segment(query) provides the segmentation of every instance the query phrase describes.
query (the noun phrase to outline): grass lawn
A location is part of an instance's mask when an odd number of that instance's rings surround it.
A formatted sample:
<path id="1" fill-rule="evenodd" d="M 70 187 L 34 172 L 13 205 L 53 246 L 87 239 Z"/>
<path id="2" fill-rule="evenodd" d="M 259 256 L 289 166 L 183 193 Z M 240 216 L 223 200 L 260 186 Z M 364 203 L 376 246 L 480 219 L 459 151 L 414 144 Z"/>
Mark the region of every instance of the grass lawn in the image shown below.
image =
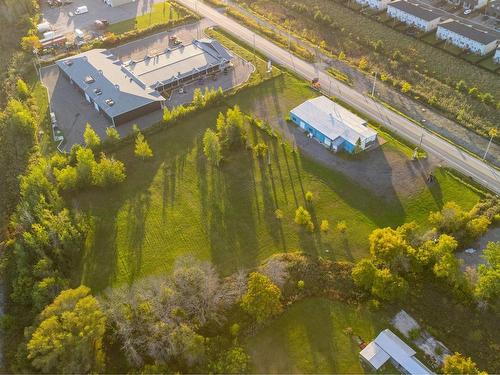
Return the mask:
<path id="1" fill-rule="evenodd" d="M 343 332 L 349 327 L 353 329 L 353 334 L 361 337 L 365 342 L 369 342 L 382 330 L 388 327 L 388 319 L 381 313 L 372 313 L 366 307 L 352 306 L 339 302 L 318 298 L 311 298 L 294 304 L 282 315 L 276 319 L 268 326 L 246 341 L 245 345 L 251 357 L 254 373 L 357 373 L 355 374 L 370 372 L 360 364 L 359 355 L 360 348 L 353 338 Z M 385 370 L 381 369 L 379 373 L 393 373 L 394 369 L 388 366 Z"/>
<path id="2" fill-rule="evenodd" d="M 448 43 L 441 46 L 439 47 L 451 53 L 452 55 L 457 56 L 458 56 L 463 53 L 463 49 L 460 48 Z"/>
<path id="3" fill-rule="evenodd" d="M 472 63 L 476 63 L 486 58 L 492 59 L 493 55 L 494 54 L 491 54 L 488 56 L 487 57 L 479 55 L 472 53 L 464 53 L 462 56 L 464 59 Z"/>
<path id="4" fill-rule="evenodd" d="M 154 4 L 150 13 L 144 14 L 131 19 L 111 24 L 107 29 L 107 31 L 119 34 L 134 30 L 141 30 L 157 24 L 166 23 L 169 21 L 174 21 L 184 15 L 179 13 L 179 10 L 169 4 L 171 3 L 164 2 Z"/>
<path id="5" fill-rule="evenodd" d="M 436 34 L 433 33 L 429 33 L 421 38 L 420 38 L 421 40 L 426 42 L 431 45 L 436 45 L 443 41 L 439 39 L 434 35 Z"/>
<path id="6" fill-rule="evenodd" d="M 495 63 L 491 57 L 490 59 L 486 59 L 477 64 L 493 72 L 497 71 L 500 69 L 500 65 L 499 63 Z"/>
<path id="7" fill-rule="evenodd" d="M 90 190 L 69 198 L 75 208 L 88 216 L 91 234 L 87 240 L 81 274 L 75 275 L 78 280 L 98 290 L 115 283 L 130 282 L 137 277 L 168 270 L 176 258 L 184 254 L 190 254 L 212 261 L 225 275 L 241 267 L 253 267 L 273 253 L 299 250 L 336 259 L 356 260 L 367 253 L 367 236 L 376 227 L 399 224 L 410 220 L 425 221 L 429 211 L 438 209 L 443 202 L 454 199 L 469 209 L 478 199 L 478 195 L 444 173 L 437 172 L 438 183 L 433 190 L 426 190 L 404 201 L 383 201 L 339 173 L 267 140 L 271 150 L 271 165 L 255 160 L 249 151 L 234 152 L 224 162 L 220 169 L 214 170 L 206 163 L 201 147 L 202 136 L 207 127 L 214 127 L 217 114 L 221 109 L 216 108 L 202 113 L 153 136 L 148 139 L 155 154 L 153 160 L 145 163 L 134 157 L 132 144 L 116 151 L 115 157 L 125 162 L 128 176 L 125 183 L 107 190 Z M 244 111 L 258 112 L 270 121 L 282 120 L 285 112 L 313 94 L 305 83 L 286 75 L 233 96 L 228 104 L 238 103 Z M 349 229 L 346 240 L 334 229 L 325 234 L 305 232 L 292 221 L 297 205 L 305 205 L 304 193 L 309 190 L 315 194 L 312 212 L 314 220 L 328 219 L 332 228 L 339 220 L 346 220 Z M 274 217 L 276 206 L 284 211 L 285 217 L 280 224 Z M 261 137 L 260 132 L 250 131 L 251 138 Z"/>

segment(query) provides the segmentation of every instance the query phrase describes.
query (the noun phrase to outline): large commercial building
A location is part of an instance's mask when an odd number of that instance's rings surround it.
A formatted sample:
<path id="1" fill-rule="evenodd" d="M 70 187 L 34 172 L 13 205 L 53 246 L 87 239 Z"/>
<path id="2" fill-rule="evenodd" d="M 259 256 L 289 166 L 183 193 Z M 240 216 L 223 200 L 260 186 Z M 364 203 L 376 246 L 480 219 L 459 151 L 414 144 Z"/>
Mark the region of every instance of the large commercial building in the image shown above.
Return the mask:
<path id="1" fill-rule="evenodd" d="M 316 98 L 308 100 L 290 111 L 290 116 L 291 120 L 300 127 L 325 146 L 335 152 L 342 150 L 352 153 L 355 152 L 357 145 L 362 151 L 376 142 L 377 132 L 367 126 L 367 122 L 353 113 L 324 96 L 321 96 Z"/>
<path id="2" fill-rule="evenodd" d="M 165 100 L 161 93 L 162 91 L 187 84 L 205 75 L 217 72 L 223 69 L 230 63 L 231 55 L 216 41 L 210 39 L 194 40 L 191 44 L 149 55 L 139 60 L 133 60 L 123 63 L 115 58 L 109 51 L 102 49 L 96 49 L 74 56 L 57 61 L 57 65 L 62 75 L 81 91 L 87 101 L 92 104 L 96 111 L 102 112 L 105 117 L 115 126 L 125 123 L 162 108 Z"/>
<path id="3" fill-rule="evenodd" d="M 387 5 L 387 14 L 391 17 L 396 19 L 406 24 L 417 28 L 426 32 L 436 29 L 441 19 L 439 15 L 430 10 L 426 9 L 421 6 L 405 0 L 397 0 Z"/>
<path id="4" fill-rule="evenodd" d="M 472 26 L 451 19 L 445 22 L 444 22 L 438 26 L 438 29 L 436 34 L 437 38 L 445 40 L 458 47 L 472 52 L 479 55 L 485 55 L 492 51 L 497 47 L 498 43 L 497 37 L 485 31 L 477 29 Z"/>

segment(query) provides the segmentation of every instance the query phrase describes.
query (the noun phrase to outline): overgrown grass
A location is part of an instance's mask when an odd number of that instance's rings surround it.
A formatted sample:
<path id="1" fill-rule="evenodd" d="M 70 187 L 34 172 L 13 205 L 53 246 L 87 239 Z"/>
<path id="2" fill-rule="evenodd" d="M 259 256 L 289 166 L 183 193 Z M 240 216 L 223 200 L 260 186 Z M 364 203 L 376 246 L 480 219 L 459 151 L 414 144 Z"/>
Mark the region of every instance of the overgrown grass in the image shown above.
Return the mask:
<path id="1" fill-rule="evenodd" d="M 167 2 L 163 2 L 161 3 L 157 3 L 152 6 L 151 12 L 141 15 L 131 19 L 122 21 L 109 25 L 107 31 L 119 34 L 134 30 L 142 30 L 155 25 L 169 22 L 170 21 L 174 21 L 184 16 L 181 11 Z"/>
<path id="2" fill-rule="evenodd" d="M 351 329 L 353 334 L 362 338 L 365 342 L 369 342 L 382 330 L 388 327 L 389 319 L 381 313 L 373 313 L 365 307 L 350 306 L 344 303 L 318 298 L 312 298 L 294 304 L 281 316 L 275 320 L 267 327 L 248 339 L 245 344 L 251 356 L 254 373 L 333 373 L 338 374 L 357 373 L 370 373 L 361 364 L 359 357 L 360 347 L 352 336 L 344 331 Z M 393 366 L 386 366 L 379 373 L 395 373 Z"/>
<path id="3" fill-rule="evenodd" d="M 177 257 L 187 254 L 210 260 L 225 274 L 232 272 L 239 268 L 252 267 L 273 253 L 299 250 L 336 259 L 356 260 L 367 254 L 367 235 L 377 227 L 400 224 L 413 219 L 424 225 L 429 211 L 438 209 L 445 201 L 455 200 L 469 209 L 478 199 L 479 195 L 440 171 L 436 173 L 437 182 L 432 189 L 425 189 L 411 198 L 382 200 L 344 175 L 293 152 L 254 128 L 249 130 L 250 140 L 264 139 L 271 149 L 270 165 L 267 160 L 255 160 L 250 151 L 242 150 L 231 152 L 219 169 L 214 169 L 206 162 L 201 145 L 202 135 L 207 128 L 214 126 L 217 114 L 226 108 L 222 107 L 203 112 L 148 139 L 155 155 L 151 162 L 143 162 L 133 156 L 133 145 L 126 145 L 115 152 L 115 157 L 125 162 L 128 176 L 126 182 L 108 191 L 91 190 L 70 197 L 73 207 L 89 218 L 90 235 L 87 240 L 81 272 L 74 275 L 77 279 L 98 290 L 112 284 L 130 282 L 138 277 L 168 270 Z M 284 113 L 313 94 L 304 83 L 286 75 L 246 90 L 231 98 L 228 104 L 239 104 L 246 112 L 256 112 L 269 121 L 280 121 Z M 305 205 L 304 193 L 309 190 L 316 195 L 311 210 L 315 223 L 325 218 L 333 225 L 344 219 L 348 226 L 346 238 L 334 229 L 325 234 L 305 232 L 293 222 L 296 206 Z M 286 217 L 280 222 L 274 217 L 274 210 L 279 207 Z"/>

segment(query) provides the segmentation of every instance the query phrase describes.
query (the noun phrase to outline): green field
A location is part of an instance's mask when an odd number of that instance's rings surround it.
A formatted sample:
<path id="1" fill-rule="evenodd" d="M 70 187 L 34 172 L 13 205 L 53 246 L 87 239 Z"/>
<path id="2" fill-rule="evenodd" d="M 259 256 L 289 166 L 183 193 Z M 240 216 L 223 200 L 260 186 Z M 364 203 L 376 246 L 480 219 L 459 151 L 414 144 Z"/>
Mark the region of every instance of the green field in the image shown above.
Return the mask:
<path id="1" fill-rule="evenodd" d="M 118 22 L 110 25 L 107 29 L 108 32 L 112 32 L 118 34 L 134 30 L 141 30 L 159 24 L 165 23 L 176 20 L 183 16 L 178 10 L 169 3 L 165 2 L 154 4 L 151 12 L 141 15 L 131 19 Z"/>
<path id="2" fill-rule="evenodd" d="M 369 372 L 366 368 L 362 367 L 359 358 L 360 347 L 354 338 L 344 332 L 348 327 L 352 329 L 353 335 L 359 336 L 366 342 L 371 341 L 382 330 L 389 326 L 387 318 L 380 313 L 372 313 L 366 308 L 318 298 L 312 298 L 294 304 L 282 315 L 275 320 L 268 326 L 246 341 L 246 347 L 251 355 L 254 372 L 259 373 L 362 373 Z M 384 369 L 380 369 L 379 373 L 394 373 L 394 368 L 388 366 Z"/>
<path id="3" fill-rule="evenodd" d="M 74 277 L 97 290 L 116 283 L 130 282 L 137 277 L 168 270 L 177 257 L 187 254 L 210 260 L 225 274 L 242 267 L 253 267 L 273 253 L 299 250 L 336 259 L 355 260 L 367 254 L 367 235 L 377 227 L 400 224 L 410 220 L 425 221 L 429 211 L 437 209 L 446 200 L 456 200 L 468 208 L 478 200 L 478 195 L 444 173 L 437 172 L 438 183 L 433 190 L 426 190 L 403 201 L 382 200 L 339 173 L 292 152 L 278 143 L 267 140 L 271 150 L 271 165 L 254 159 L 249 151 L 234 151 L 223 163 L 221 169 L 212 169 L 206 162 L 200 146 L 203 133 L 208 127 L 213 127 L 220 108 L 206 111 L 154 135 L 148 139 L 155 155 L 151 162 L 143 162 L 134 157 L 132 144 L 119 149 L 115 156 L 126 164 L 128 177 L 124 183 L 109 190 L 90 190 L 69 198 L 76 209 L 87 215 L 91 232 L 87 240 L 81 272 Z M 229 104 L 238 103 L 244 111 L 260 113 L 270 121 L 282 120 L 288 110 L 313 94 L 306 84 L 286 75 L 244 91 L 231 98 Z M 317 228 L 319 220 L 328 219 L 333 227 L 339 220 L 345 220 L 349 228 L 345 239 L 335 229 L 325 234 L 305 232 L 292 221 L 296 206 L 305 204 L 304 193 L 309 190 L 315 194 L 312 212 Z M 280 224 L 274 217 L 276 206 L 284 211 L 285 217 Z M 260 132 L 251 130 L 251 138 L 261 137 Z M 392 147 L 389 143 L 382 147 Z"/>

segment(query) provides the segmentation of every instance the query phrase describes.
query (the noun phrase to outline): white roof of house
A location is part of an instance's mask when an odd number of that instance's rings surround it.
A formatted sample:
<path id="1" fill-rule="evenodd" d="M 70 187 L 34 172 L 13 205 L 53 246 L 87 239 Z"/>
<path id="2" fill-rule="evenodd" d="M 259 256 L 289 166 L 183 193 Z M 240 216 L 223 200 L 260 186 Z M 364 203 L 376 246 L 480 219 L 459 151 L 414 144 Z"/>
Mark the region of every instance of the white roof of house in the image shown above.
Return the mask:
<path id="1" fill-rule="evenodd" d="M 389 329 L 386 329 L 379 334 L 372 343 L 374 343 L 385 352 L 411 375 L 421 375 L 434 374 L 415 357 L 416 352 L 405 343 Z"/>
<path id="2" fill-rule="evenodd" d="M 374 342 L 369 343 L 359 354 L 366 360 L 377 370 L 391 357 L 387 353 Z"/>
<path id="3" fill-rule="evenodd" d="M 362 140 L 377 135 L 376 131 L 368 127 L 366 121 L 343 107 L 324 96 L 320 96 L 306 101 L 295 108 L 290 112 L 313 127 L 332 140 L 341 137 L 354 145 L 360 137 Z"/>

